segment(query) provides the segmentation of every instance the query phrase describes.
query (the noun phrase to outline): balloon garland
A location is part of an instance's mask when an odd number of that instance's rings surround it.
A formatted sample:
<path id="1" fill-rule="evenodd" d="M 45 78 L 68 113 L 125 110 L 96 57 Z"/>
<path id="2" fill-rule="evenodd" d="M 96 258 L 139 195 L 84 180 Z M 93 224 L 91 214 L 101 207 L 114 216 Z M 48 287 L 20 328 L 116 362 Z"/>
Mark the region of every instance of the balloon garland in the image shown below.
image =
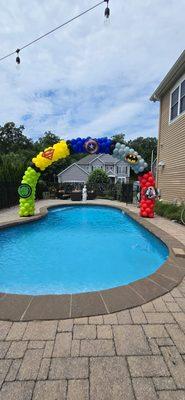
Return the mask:
<path id="1" fill-rule="evenodd" d="M 54 162 L 62 158 L 66 158 L 70 154 L 69 149 L 65 141 L 61 141 L 52 147 L 47 148 L 42 152 L 41 152 L 34 158 L 32 160 L 31 166 L 28 167 L 24 175 L 20 186 L 18 190 L 20 197 L 20 207 L 19 214 L 21 217 L 34 215 L 35 207 L 35 194 L 37 182 L 41 174 L 41 171 L 43 171 Z M 29 191 L 28 195 L 25 196 L 25 191 Z"/>
<path id="2" fill-rule="evenodd" d="M 123 144 L 117 143 L 107 137 L 95 139 L 88 137 L 86 138 L 79 138 L 68 141 L 63 140 L 51 147 L 49 147 L 32 159 L 32 163 L 26 170 L 18 190 L 20 198 L 20 207 L 19 214 L 21 217 L 34 215 L 35 207 L 35 197 L 36 185 L 42 171 L 43 171 L 54 162 L 66 157 L 73 153 L 97 154 L 101 153 L 110 154 L 128 164 L 137 175 L 140 183 L 141 192 L 140 209 L 140 216 L 152 218 L 154 217 L 155 193 L 155 180 L 151 171 L 147 171 L 148 165 L 140 155 L 133 149 Z"/>
<path id="3" fill-rule="evenodd" d="M 146 217 L 153 218 L 154 216 L 154 210 L 156 193 L 154 188 L 155 186 L 155 181 L 153 175 L 151 171 L 147 172 L 149 173 L 142 174 L 144 175 L 138 177 L 140 183 L 141 191 L 140 210 L 140 216 L 142 217 Z"/>

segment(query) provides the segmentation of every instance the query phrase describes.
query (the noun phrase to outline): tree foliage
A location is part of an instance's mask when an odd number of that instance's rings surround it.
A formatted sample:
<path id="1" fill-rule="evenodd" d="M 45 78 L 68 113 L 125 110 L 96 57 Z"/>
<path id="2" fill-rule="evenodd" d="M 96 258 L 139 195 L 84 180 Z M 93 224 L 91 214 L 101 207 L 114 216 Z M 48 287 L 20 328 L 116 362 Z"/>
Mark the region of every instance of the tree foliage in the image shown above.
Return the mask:
<path id="1" fill-rule="evenodd" d="M 104 171 L 101 169 L 97 169 L 93 171 L 89 176 L 87 184 L 89 188 L 94 190 L 94 191 L 98 193 L 102 193 L 105 187 L 109 182 L 109 178 L 105 171 Z"/>
<path id="2" fill-rule="evenodd" d="M 0 181 L 3 182 L 15 183 L 19 184 L 21 180 L 25 170 L 28 166 L 32 158 L 36 155 L 41 151 L 48 147 L 52 146 L 61 140 L 61 138 L 50 131 L 45 132 L 44 135 L 39 137 L 37 141 L 34 142 L 23 134 L 24 128 L 23 124 L 18 127 L 17 128 L 13 122 L 7 122 L 4 126 L 0 126 Z M 62 159 L 57 162 L 53 164 L 44 171 L 41 178 L 47 182 L 52 182 L 57 180 L 56 176 L 60 172 L 66 168 L 72 163 L 77 161 L 85 155 L 83 154 L 73 154 L 66 158 L 67 159 Z"/>
<path id="3" fill-rule="evenodd" d="M 14 122 L 9 122 L 4 125 L 5 126 L 0 126 L 0 154 L 6 154 L 10 152 L 16 152 L 21 150 L 28 149 L 30 150 L 33 149 L 33 144 L 32 140 L 27 138 L 23 133 L 24 128 L 23 124 L 18 127 L 16 127 Z"/>
<path id="4" fill-rule="evenodd" d="M 48 131 L 44 133 L 44 135 L 39 138 L 34 144 L 35 148 L 37 148 L 39 152 L 40 151 L 48 147 L 53 146 L 53 145 L 61 140 L 60 137 L 54 134 L 50 131 Z"/>
<path id="5" fill-rule="evenodd" d="M 5 183 L 5 182 L 18 184 L 19 186 L 22 177 L 27 166 L 27 160 L 24 158 L 20 158 L 19 154 L 11 153 L 7 154 L 0 155 L 0 182 Z"/>
<path id="6" fill-rule="evenodd" d="M 112 139 L 115 143 L 118 142 L 122 144 L 125 144 L 125 134 L 123 133 L 119 133 L 121 134 L 115 134 L 112 138 Z"/>

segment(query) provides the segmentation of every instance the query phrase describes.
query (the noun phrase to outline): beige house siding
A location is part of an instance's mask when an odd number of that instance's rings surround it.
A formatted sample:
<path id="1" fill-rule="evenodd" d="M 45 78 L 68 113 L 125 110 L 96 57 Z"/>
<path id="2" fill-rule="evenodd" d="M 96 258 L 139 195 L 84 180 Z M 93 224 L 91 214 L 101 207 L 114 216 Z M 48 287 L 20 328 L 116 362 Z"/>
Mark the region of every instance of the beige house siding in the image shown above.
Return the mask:
<path id="1" fill-rule="evenodd" d="M 161 98 L 160 105 L 159 137 L 158 148 L 158 164 L 160 161 L 164 161 L 165 165 L 163 168 L 158 168 L 157 175 L 157 186 L 161 192 L 161 198 L 166 201 L 173 202 L 171 201 L 177 200 L 178 202 L 185 201 L 185 114 L 180 115 L 177 119 L 170 123 L 169 122 L 170 94 L 170 90 L 168 93 Z"/>

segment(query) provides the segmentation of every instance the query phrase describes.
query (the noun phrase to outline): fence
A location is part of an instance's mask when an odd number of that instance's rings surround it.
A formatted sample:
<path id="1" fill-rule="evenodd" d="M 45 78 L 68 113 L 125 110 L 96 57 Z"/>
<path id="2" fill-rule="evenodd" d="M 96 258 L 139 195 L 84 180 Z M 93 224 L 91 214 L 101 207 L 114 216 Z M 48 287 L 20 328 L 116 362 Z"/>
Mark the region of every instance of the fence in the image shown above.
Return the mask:
<path id="1" fill-rule="evenodd" d="M 127 203 L 133 203 L 133 184 L 129 184 L 119 183 L 115 184 L 111 183 L 101 188 L 100 193 L 96 192 L 97 196 L 106 197 L 110 198 L 114 200 L 118 200 Z M 19 198 L 17 190 L 19 185 L 15 183 L 7 183 L 0 182 L 0 209 L 9 207 L 14 206 L 18 204 Z M 58 185 L 52 183 L 48 183 L 47 185 L 50 195 L 55 192 L 55 195 L 58 190 Z M 43 191 L 46 191 L 45 186 L 41 187 L 38 183 L 36 198 L 42 198 Z M 76 185 L 66 184 L 64 189 L 67 193 L 71 193 L 72 189 L 73 191 Z M 82 189 L 83 185 L 79 185 L 78 189 Z"/>
<path id="2" fill-rule="evenodd" d="M 7 183 L 0 182 L 0 209 L 5 208 L 7 208 L 15 205 L 18 204 L 18 200 L 19 198 L 17 190 L 18 189 L 18 185 L 14 183 Z"/>
<path id="3" fill-rule="evenodd" d="M 133 184 L 131 183 L 127 184 L 117 182 L 119 183 L 114 184 L 110 184 L 104 192 L 107 195 L 116 200 L 127 203 L 132 203 L 133 201 Z"/>

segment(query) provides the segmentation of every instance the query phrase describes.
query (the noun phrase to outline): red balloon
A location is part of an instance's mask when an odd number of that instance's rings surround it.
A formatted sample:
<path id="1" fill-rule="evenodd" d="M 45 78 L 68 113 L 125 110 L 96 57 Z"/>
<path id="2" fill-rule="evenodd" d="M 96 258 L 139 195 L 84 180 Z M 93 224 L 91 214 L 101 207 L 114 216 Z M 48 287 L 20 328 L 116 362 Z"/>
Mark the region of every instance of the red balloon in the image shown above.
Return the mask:
<path id="1" fill-rule="evenodd" d="M 151 183 L 147 181 L 146 186 L 147 188 L 151 186 Z"/>
<path id="2" fill-rule="evenodd" d="M 154 218 L 154 213 L 150 213 L 149 216 L 150 218 Z"/>
<path id="3" fill-rule="evenodd" d="M 151 210 L 148 206 L 145 210 L 147 214 L 150 214 L 151 212 Z"/>
<path id="4" fill-rule="evenodd" d="M 147 217 L 147 213 L 145 212 L 143 212 L 142 215 L 143 217 Z"/>

